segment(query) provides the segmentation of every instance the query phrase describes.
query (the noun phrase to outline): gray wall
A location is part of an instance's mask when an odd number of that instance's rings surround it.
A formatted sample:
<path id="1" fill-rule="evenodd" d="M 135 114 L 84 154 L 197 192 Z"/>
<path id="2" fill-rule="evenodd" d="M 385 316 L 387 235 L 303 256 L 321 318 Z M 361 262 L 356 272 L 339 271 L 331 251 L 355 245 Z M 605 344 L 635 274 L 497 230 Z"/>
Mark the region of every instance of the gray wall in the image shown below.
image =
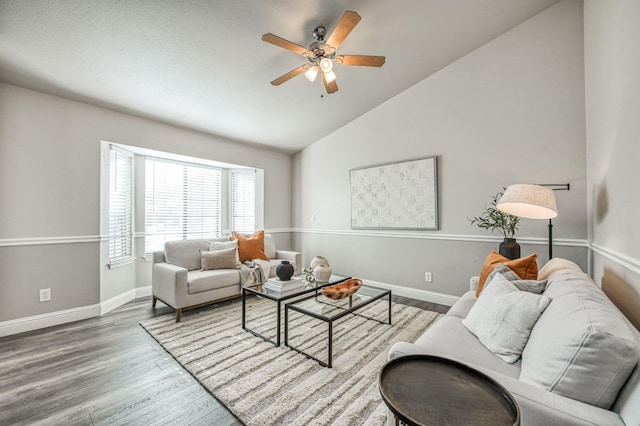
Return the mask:
<path id="1" fill-rule="evenodd" d="M 588 170 L 589 238 L 593 251 L 593 277 L 628 316 L 640 330 L 640 92 L 640 2 L 633 0 L 613 0 L 608 2 L 596 1 L 585 1 L 585 70 Z"/>
<path id="2" fill-rule="evenodd" d="M 135 292 L 137 268 L 149 268 L 149 263 L 142 262 L 140 252 L 134 265 L 109 271 L 100 247 L 106 244 L 100 222 L 100 144 L 102 140 L 230 163 L 247 165 L 265 170 L 265 228 L 288 231 L 291 227 L 291 201 L 292 159 L 290 155 L 261 148 L 239 144 L 201 133 L 5 84 L 0 84 L 0 272 L 0 323 L 37 315 L 101 304 L 127 293 Z M 52 288 L 52 302 L 39 303 L 37 291 L 42 288 Z M 277 236 L 283 249 L 292 243 L 290 235 L 286 232 Z M 145 271 L 137 271 L 137 276 L 146 277 Z"/>
<path id="3" fill-rule="evenodd" d="M 572 259 L 587 269 L 586 163 L 584 101 L 583 24 L 581 0 L 565 0 L 473 52 L 357 119 L 296 155 L 294 169 L 294 222 L 299 232 L 296 238 L 307 262 L 316 254 L 326 255 L 336 271 L 380 282 L 399 285 L 408 289 L 459 296 L 468 288 L 468 278 L 479 273 L 479 267 L 490 250 L 497 247 L 498 238 L 470 225 L 467 218 L 481 213 L 490 196 L 511 183 L 571 183 L 572 191 L 557 193 L 560 215 L 553 223 L 558 246 L 554 254 Z M 431 155 L 438 155 L 440 231 L 393 232 L 350 230 L 349 169 Z M 539 252 L 539 265 L 547 261 L 546 221 L 524 220 L 517 237 L 524 242 L 523 255 Z M 433 272 L 433 284 L 424 283 L 425 271 Z"/>

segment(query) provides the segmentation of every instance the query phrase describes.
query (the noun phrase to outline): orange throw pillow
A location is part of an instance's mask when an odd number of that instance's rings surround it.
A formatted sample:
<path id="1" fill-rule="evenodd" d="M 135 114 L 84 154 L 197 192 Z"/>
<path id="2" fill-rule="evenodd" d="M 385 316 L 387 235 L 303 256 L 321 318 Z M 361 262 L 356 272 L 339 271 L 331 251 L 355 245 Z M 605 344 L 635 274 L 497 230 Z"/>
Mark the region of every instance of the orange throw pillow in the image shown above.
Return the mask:
<path id="1" fill-rule="evenodd" d="M 534 253 L 526 257 L 511 260 L 501 255 L 494 250 L 488 255 L 483 264 L 480 274 L 478 286 L 476 292 L 476 297 L 479 297 L 488 276 L 498 264 L 503 263 L 517 274 L 521 279 L 530 280 L 536 280 L 538 275 L 537 254 Z"/>
<path id="2" fill-rule="evenodd" d="M 246 237 L 236 232 L 232 232 L 233 238 L 238 241 L 239 260 L 242 262 L 253 259 L 269 260 L 264 250 L 264 230 L 259 230 L 249 237 Z"/>

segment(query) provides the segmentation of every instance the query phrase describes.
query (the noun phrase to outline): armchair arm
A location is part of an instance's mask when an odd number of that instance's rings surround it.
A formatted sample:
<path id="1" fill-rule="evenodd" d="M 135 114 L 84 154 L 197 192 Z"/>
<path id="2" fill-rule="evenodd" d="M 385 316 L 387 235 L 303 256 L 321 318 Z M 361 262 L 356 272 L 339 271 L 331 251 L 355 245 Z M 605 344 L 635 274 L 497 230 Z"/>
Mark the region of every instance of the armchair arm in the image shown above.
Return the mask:
<path id="1" fill-rule="evenodd" d="M 301 253 L 299 252 L 283 250 L 276 250 L 276 259 L 286 260 L 294 264 L 295 268 L 294 274 L 299 274 L 302 272 L 301 257 Z"/>
<path id="2" fill-rule="evenodd" d="M 479 283 L 479 276 L 472 276 L 470 279 L 470 291 L 476 291 Z"/>
<path id="3" fill-rule="evenodd" d="M 152 294 L 174 308 L 182 308 L 185 302 L 185 298 L 187 293 L 187 269 L 168 263 L 157 263 L 153 265 L 152 274 Z"/>
<path id="4" fill-rule="evenodd" d="M 152 253 L 153 259 L 153 263 L 155 264 L 159 263 L 163 263 L 166 261 L 164 251 L 155 251 Z"/>

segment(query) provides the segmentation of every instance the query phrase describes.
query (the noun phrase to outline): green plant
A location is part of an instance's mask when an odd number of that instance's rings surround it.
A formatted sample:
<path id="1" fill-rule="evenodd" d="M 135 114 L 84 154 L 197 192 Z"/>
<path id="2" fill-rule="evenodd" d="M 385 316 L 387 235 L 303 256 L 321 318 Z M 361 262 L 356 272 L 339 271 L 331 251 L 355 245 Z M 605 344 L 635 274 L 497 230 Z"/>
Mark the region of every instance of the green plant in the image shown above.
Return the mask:
<path id="1" fill-rule="evenodd" d="M 479 216 L 469 219 L 472 225 L 474 224 L 481 228 L 486 229 L 492 232 L 496 230 L 500 232 L 505 238 L 513 238 L 519 226 L 520 218 L 503 212 L 497 209 L 496 205 L 498 201 L 503 194 L 503 192 L 499 192 L 491 198 L 490 206 L 485 206 L 485 211 Z"/>

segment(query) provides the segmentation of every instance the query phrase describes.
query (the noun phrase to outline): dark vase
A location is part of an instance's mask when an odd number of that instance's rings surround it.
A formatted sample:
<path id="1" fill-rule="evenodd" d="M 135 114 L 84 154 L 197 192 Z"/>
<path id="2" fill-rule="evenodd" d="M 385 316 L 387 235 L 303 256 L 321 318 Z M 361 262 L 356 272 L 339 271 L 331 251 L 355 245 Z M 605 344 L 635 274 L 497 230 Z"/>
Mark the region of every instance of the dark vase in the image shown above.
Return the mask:
<path id="1" fill-rule="evenodd" d="M 504 241 L 500 243 L 499 248 L 499 254 L 509 259 L 515 259 L 520 258 L 520 245 L 517 243 L 515 238 L 504 238 Z"/>
<path id="2" fill-rule="evenodd" d="M 282 261 L 276 268 L 276 273 L 278 277 L 281 281 L 286 281 L 290 280 L 294 273 L 294 268 L 292 264 L 288 261 Z"/>

